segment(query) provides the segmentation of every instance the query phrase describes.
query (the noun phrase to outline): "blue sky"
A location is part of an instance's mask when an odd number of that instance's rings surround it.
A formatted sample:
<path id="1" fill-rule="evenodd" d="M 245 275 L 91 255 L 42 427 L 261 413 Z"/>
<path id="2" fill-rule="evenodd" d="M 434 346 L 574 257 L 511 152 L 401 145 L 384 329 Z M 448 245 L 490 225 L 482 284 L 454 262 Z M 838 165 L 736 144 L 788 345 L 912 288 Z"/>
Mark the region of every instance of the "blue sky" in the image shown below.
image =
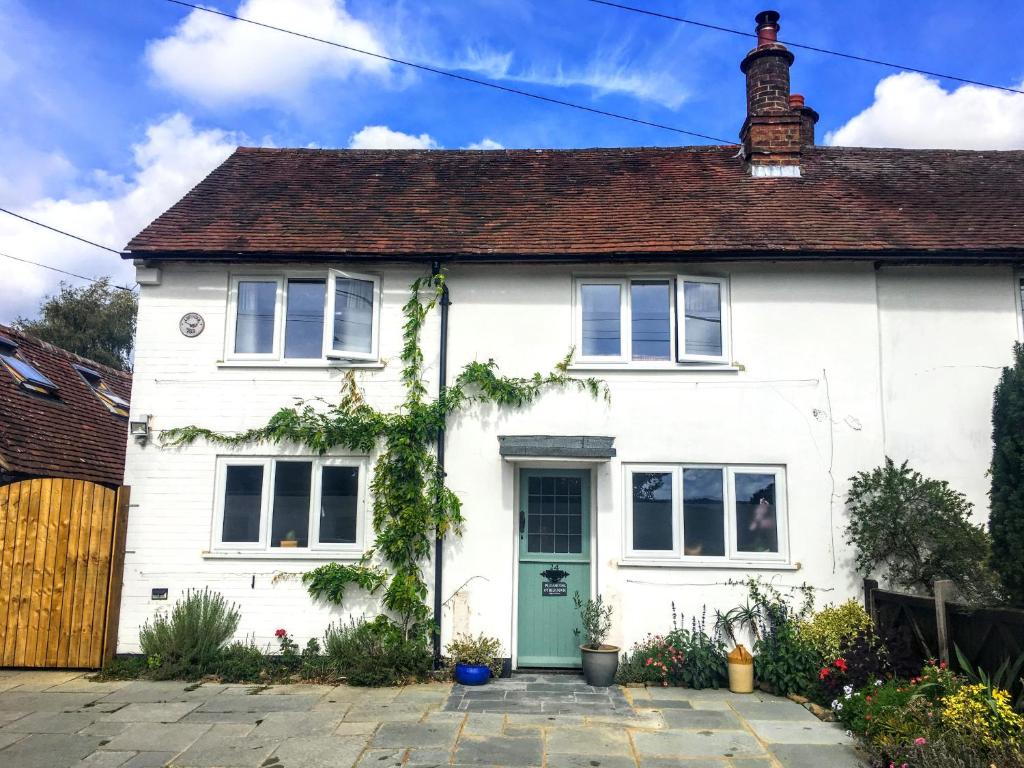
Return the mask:
<path id="1" fill-rule="evenodd" d="M 214 18 L 159 0 L 0 0 L 0 204 L 118 248 L 240 143 L 285 146 L 565 147 L 686 144 L 698 140 L 524 99 L 371 60 Z M 737 67 L 751 40 L 642 16 L 577 0 L 436 0 L 425 2 L 365 0 L 218 0 L 215 7 L 523 89 L 734 140 L 744 115 L 743 78 Z M 1024 98 L 797 50 L 792 84 L 821 115 L 819 142 L 873 145 L 1024 149 Z M 1004 2 L 833 2 L 778 2 L 784 38 L 1016 87 L 1024 84 L 1024 54 L 1018 40 L 1024 24 L 1024 4 Z M 113 257 L 11 220 L 0 222 L 0 251 L 92 275 L 109 274 L 128 282 L 132 271 Z M 54 290 L 61 276 L 0 258 L 9 278 L 0 289 L 0 323 L 34 311 L 40 297 Z M 634 0 L 637 6 L 749 30 L 762 2 L 684 2 L 680 0 Z"/>

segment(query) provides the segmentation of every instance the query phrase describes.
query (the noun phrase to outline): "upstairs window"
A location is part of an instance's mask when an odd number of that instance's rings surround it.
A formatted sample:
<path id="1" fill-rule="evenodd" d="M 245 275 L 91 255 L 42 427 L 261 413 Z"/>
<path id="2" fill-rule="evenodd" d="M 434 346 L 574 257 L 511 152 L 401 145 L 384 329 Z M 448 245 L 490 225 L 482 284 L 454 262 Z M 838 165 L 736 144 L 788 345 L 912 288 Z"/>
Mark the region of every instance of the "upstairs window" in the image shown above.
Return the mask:
<path id="1" fill-rule="evenodd" d="M 74 364 L 73 366 L 101 401 L 111 412 L 120 417 L 128 418 L 130 403 L 113 392 L 103 379 L 100 373 L 85 366 Z"/>
<path id="2" fill-rule="evenodd" d="M 677 276 L 673 278 L 580 278 L 576 285 L 576 343 L 580 362 L 601 363 L 715 363 L 729 363 L 728 334 L 728 281 L 723 278 Z"/>
<path id="3" fill-rule="evenodd" d="M 23 388 L 34 393 L 49 396 L 56 396 L 57 386 L 47 377 L 31 364 L 18 355 L 18 343 L 8 337 L 0 335 L 0 362 Z"/>
<path id="4" fill-rule="evenodd" d="M 326 275 L 293 274 L 259 277 L 237 277 L 232 280 L 230 300 L 227 357 L 234 360 L 299 361 L 321 361 L 329 359 L 368 361 L 378 359 L 380 280 L 376 277 L 329 269 Z"/>
<path id="5" fill-rule="evenodd" d="M 285 554 L 291 551 L 326 550 L 361 554 L 363 494 L 362 463 L 338 459 L 280 459 L 224 458 L 219 465 L 219 487 L 213 535 L 213 547 L 218 550 L 259 550 Z"/>

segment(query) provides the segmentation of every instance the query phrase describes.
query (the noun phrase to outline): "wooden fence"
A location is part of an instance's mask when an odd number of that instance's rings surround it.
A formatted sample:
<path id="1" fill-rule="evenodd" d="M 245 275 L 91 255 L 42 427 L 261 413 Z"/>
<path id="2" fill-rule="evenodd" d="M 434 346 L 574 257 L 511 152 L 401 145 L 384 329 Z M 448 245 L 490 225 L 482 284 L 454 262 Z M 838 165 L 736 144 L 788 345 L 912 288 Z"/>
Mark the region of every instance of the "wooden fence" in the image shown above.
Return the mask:
<path id="1" fill-rule="evenodd" d="M 864 583 L 865 607 L 882 634 L 901 634 L 908 639 L 916 657 L 922 663 L 931 658 L 943 660 L 958 666 L 955 648 L 959 648 L 973 667 L 980 667 L 991 674 L 1007 659 L 1016 660 L 1024 650 L 1024 611 L 1010 609 L 977 607 L 960 604 L 949 599 L 952 588 L 951 582 L 941 581 L 935 584 L 935 597 L 925 597 L 878 589 L 877 581 L 866 579 Z"/>
<path id="2" fill-rule="evenodd" d="M 115 653 L 129 494 L 127 486 L 116 491 L 88 481 L 56 478 L 36 478 L 0 486 L 0 667 L 96 668 Z"/>

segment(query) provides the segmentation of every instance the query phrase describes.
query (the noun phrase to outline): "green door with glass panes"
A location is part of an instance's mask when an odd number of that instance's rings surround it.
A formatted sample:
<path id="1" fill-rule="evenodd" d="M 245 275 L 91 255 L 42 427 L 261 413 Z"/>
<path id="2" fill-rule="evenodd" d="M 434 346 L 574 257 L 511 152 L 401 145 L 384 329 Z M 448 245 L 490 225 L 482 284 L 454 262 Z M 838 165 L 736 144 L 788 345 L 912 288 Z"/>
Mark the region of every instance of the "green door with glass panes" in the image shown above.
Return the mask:
<path id="1" fill-rule="evenodd" d="M 590 598 L 590 472 L 585 470 L 521 469 L 520 474 L 519 512 L 518 615 L 517 667 L 580 667 L 579 616 L 572 598 L 577 591 L 584 600 Z"/>

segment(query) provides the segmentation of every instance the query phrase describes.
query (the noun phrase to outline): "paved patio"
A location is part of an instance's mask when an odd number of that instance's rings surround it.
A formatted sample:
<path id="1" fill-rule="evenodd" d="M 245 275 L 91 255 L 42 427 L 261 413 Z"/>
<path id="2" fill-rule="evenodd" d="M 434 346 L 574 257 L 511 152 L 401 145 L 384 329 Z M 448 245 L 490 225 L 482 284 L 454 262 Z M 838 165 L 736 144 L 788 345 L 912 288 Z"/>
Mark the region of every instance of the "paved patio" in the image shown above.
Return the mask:
<path id="1" fill-rule="evenodd" d="M 831 768 L 862 768 L 852 743 L 838 726 L 820 722 L 796 703 L 758 694 L 738 697 L 727 692 L 678 689 L 588 689 L 580 679 L 562 676 L 516 677 L 473 690 L 447 684 L 416 685 L 397 689 L 360 689 L 341 686 L 283 685 L 260 689 L 249 686 L 140 681 L 93 683 L 78 673 L 0 671 L 0 765 L 4 768 L 292 768 L 382 768 L 444 766 L 509 766 L 513 768 L 798 768 L 827 765 Z"/>

